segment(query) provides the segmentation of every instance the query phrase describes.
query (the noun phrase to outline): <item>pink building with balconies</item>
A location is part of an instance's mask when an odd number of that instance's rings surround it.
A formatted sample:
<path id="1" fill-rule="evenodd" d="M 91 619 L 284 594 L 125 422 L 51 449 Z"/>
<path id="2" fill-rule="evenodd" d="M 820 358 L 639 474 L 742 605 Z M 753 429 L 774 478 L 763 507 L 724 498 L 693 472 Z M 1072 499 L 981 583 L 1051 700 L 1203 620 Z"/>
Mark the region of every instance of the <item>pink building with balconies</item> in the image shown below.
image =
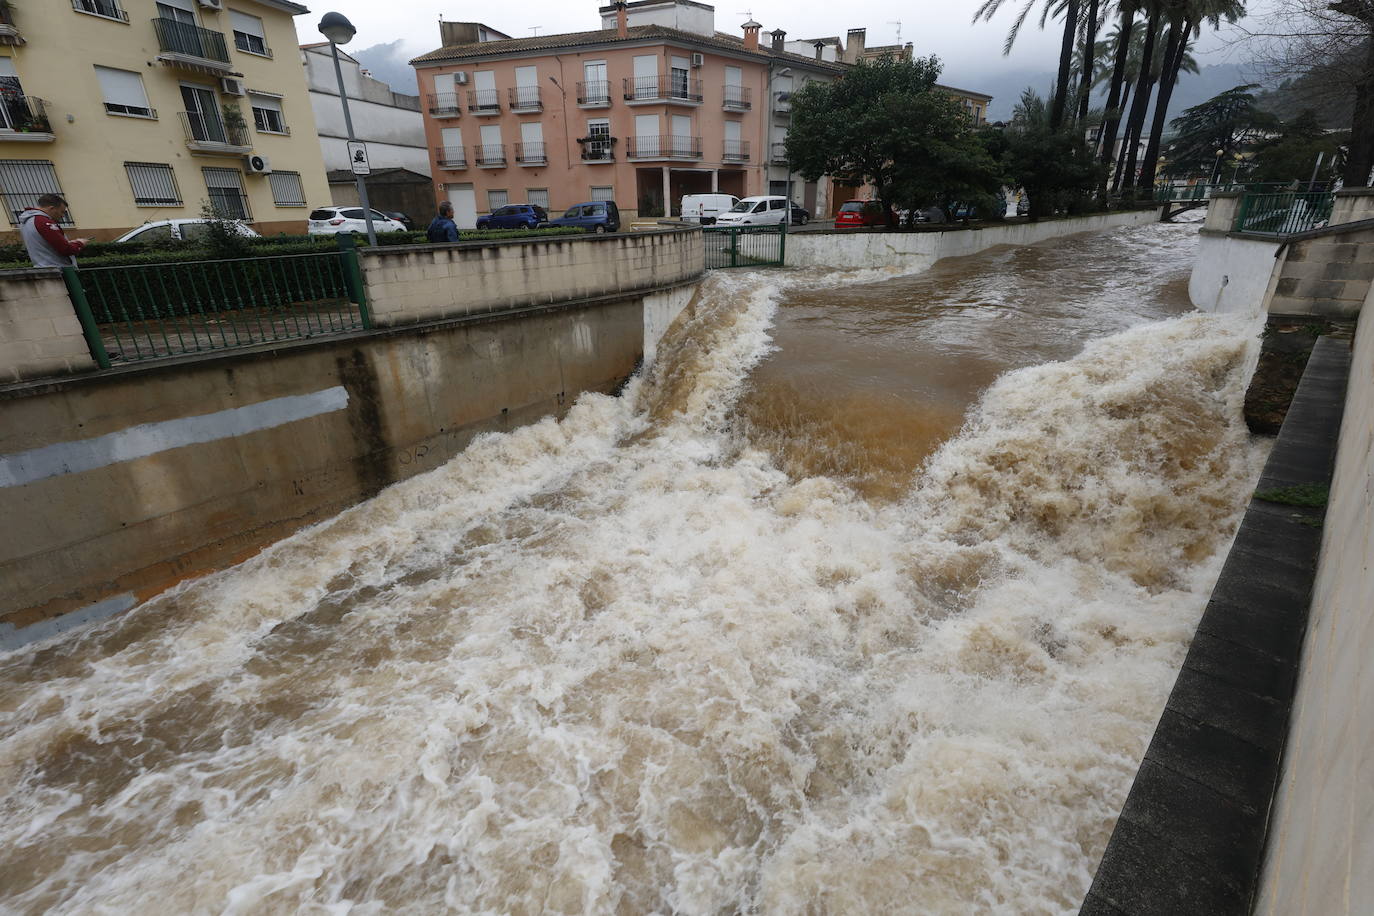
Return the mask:
<path id="1" fill-rule="evenodd" d="M 714 8 L 691 0 L 640 0 L 601 8 L 603 29 L 509 40 L 481 40 L 482 27 L 469 23 L 441 23 L 445 47 L 415 59 L 438 197 L 453 202 L 460 227 L 474 226 L 478 214 L 516 203 L 538 204 L 554 212 L 583 201 L 615 199 L 625 218 L 675 215 L 682 195 L 716 191 L 741 196 L 784 192 L 820 216 L 828 210 L 831 182 L 808 183 L 787 174 L 780 148 L 790 115 L 788 96 L 808 79 L 832 79 L 843 73 L 842 65 L 785 51 L 785 33 L 775 32 L 767 45 L 761 44 L 759 23 L 745 22 L 738 37 L 714 31 Z"/>

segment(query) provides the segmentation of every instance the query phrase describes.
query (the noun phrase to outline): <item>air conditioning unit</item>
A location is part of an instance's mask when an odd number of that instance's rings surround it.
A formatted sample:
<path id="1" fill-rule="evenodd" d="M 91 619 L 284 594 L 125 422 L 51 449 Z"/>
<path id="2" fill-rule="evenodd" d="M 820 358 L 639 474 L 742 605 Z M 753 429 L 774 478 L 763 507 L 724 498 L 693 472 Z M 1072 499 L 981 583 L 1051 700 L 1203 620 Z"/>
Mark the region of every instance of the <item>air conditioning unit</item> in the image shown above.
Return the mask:
<path id="1" fill-rule="evenodd" d="M 270 161 L 266 156 L 256 154 L 245 157 L 245 170 L 250 174 L 268 174 L 272 172 Z"/>
<path id="2" fill-rule="evenodd" d="M 459 85 L 467 85 L 469 80 L 467 71 L 457 71 L 453 73 L 454 84 Z"/>
<path id="3" fill-rule="evenodd" d="M 223 10 L 223 0 L 197 0 L 198 4 L 203 8 L 214 10 Z"/>
<path id="4" fill-rule="evenodd" d="M 696 69 L 701 69 L 704 65 L 704 55 L 698 52 L 694 52 L 691 57 L 691 66 Z"/>
<path id="5" fill-rule="evenodd" d="M 243 96 L 245 93 L 242 80 L 223 76 L 220 80 L 220 89 L 223 94 L 233 96 Z"/>

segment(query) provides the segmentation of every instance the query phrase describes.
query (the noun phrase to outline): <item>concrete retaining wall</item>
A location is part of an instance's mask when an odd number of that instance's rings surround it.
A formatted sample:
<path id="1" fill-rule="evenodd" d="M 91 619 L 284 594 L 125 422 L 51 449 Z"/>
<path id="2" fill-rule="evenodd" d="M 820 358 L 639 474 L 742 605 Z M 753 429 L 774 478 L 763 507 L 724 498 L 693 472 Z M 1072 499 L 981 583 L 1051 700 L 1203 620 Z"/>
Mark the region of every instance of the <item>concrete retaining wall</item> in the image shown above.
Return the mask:
<path id="1" fill-rule="evenodd" d="M 1282 253 L 1282 264 L 1267 303 L 1268 311 L 1278 314 L 1348 318 L 1359 314 L 1374 279 L 1374 220 L 1363 220 L 1293 237 Z"/>
<path id="2" fill-rule="evenodd" d="M 873 232 L 845 231 L 796 233 L 788 236 L 786 261 L 789 267 L 810 267 L 842 269 L 897 267 L 913 272 L 926 269 L 942 258 L 971 255 L 1000 245 L 1028 245 L 1068 235 L 1158 222 L 1159 210 L 1136 210 L 1069 218 L 989 226 L 977 229 L 955 229 L 925 232 Z"/>
<path id="3" fill-rule="evenodd" d="M 1193 306 L 1203 311 L 1215 313 L 1251 313 L 1260 309 L 1273 283 L 1276 270 L 1282 263 L 1277 259 L 1281 245 L 1279 240 L 1248 237 L 1232 237 L 1224 232 L 1204 228 L 1200 233 L 1199 246 L 1189 284 L 1189 295 Z"/>
<path id="4" fill-rule="evenodd" d="M 0 383 L 25 380 L 96 369 L 83 336 L 60 271 L 50 268 L 6 271 L 4 283 L 0 283 Z"/>
<path id="5" fill-rule="evenodd" d="M 694 280 L 704 271 L 703 235 L 698 227 L 615 235 L 568 236 L 449 246 L 400 246 L 361 250 L 367 295 L 378 326 L 393 326 L 517 307 L 643 292 Z"/>
<path id="6" fill-rule="evenodd" d="M 1374 899 L 1374 874 L 1369 867 L 1374 846 L 1374 665 L 1374 499 L 1374 321 L 1364 320 L 1358 329 L 1307 632 L 1302 651 L 1297 695 L 1280 786 L 1274 807 L 1256 915 L 1364 913 Z M 1373 292 L 1364 305 L 1374 309 Z"/>

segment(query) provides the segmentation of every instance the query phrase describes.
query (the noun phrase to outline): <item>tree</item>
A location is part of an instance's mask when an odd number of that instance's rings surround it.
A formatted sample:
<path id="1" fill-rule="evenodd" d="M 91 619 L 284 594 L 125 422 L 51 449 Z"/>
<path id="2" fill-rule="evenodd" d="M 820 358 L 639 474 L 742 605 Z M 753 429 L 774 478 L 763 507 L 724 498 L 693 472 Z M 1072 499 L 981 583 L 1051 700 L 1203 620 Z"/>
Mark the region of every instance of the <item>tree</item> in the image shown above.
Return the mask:
<path id="1" fill-rule="evenodd" d="M 935 87 L 942 65 L 934 56 L 909 60 L 890 58 L 859 62 L 841 78 L 830 83 L 810 82 L 793 97 L 791 125 L 784 144 L 790 167 L 811 182 L 825 175 L 869 182 L 888 213 L 894 204 L 921 206 L 974 196 L 979 189 L 994 190 L 1000 185 L 1000 172 L 978 143 L 967 115 L 949 93 Z"/>
<path id="2" fill-rule="evenodd" d="M 1006 133 L 1006 148 L 1001 164 L 1012 182 L 1026 191 L 1030 201 L 1030 217 L 1036 219 L 1050 215 L 1060 208 L 1074 210 L 1085 204 L 1095 187 L 1098 171 L 1081 131 L 1072 128 L 1051 130 L 1051 108 L 1033 89 L 1026 89 L 1022 95 Z"/>
<path id="3" fill-rule="evenodd" d="M 1169 173 L 1175 175 L 1196 175 L 1211 174 L 1218 166 L 1218 160 L 1225 161 L 1250 147 L 1267 133 L 1279 129 L 1277 119 L 1256 107 L 1254 92 L 1256 85 L 1250 84 L 1228 90 L 1197 106 L 1191 107 L 1169 123 L 1178 133 L 1169 150 Z"/>
<path id="4" fill-rule="evenodd" d="M 1056 130 L 1062 125 L 1066 111 L 1070 88 L 1072 64 L 1075 50 L 1075 38 L 1080 24 L 1081 10 L 1080 0 L 1043 0 L 1043 8 L 1039 26 L 1043 29 L 1052 15 L 1062 13 L 1064 17 L 1058 72 L 1049 114 L 1051 127 Z M 1014 21 L 1004 44 L 1004 55 L 1009 53 L 1027 17 L 1035 5 L 1036 0 L 1027 0 Z M 974 15 L 974 22 L 981 20 L 990 21 L 1001 8 L 1005 0 L 984 0 Z"/>
<path id="5" fill-rule="evenodd" d="M 1318 180 L 1324 180 L 1337 172 L 1338 167 L 1342 165 L 1342 145 L 1346 136 L 1329 133 L 1323 128 L 1314 112 L 1306 110 L 1297 117 L 1283 124 L 1280 137 L 1259 143 L 1250 163 L 1248 178 L 1253 181 L 1274 182 L 1311 179 L 1319 161 L 1323 164 L 1316 176 Z"/>
<path id="6" fill-rule="evenodd" d="M 1257 26 L 1247 30 L 1245 40 L 1251 47 L 1253 56 L 1264 65 L 1270 76 L 1282 79 L 1300 79 L 1330 95 L 1341 95 L 1353 100 L 1349 143 L 1343 179 L 1348 187 L 1368 187 L 1374 174 L 1374 0 L 1272 0 L 1271 11 Z"/>

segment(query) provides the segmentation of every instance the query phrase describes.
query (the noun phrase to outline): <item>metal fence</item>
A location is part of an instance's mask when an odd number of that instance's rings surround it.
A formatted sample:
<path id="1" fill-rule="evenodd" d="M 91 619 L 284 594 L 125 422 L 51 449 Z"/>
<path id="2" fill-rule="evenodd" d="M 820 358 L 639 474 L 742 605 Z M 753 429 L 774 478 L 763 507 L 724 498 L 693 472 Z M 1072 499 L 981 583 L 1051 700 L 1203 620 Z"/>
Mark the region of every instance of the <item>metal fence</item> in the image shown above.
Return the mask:
<path id="1" fill-rule="evenodd" d="M 748 267 L 785 266 L 786 224 L 764 226 L 703 226 L 706 269 Z"/>
<path id="2" fill-rule="evenodd" d="M 1235 225 L 1235 231 L 1272 234 L 1291 234 L 1303 232 L 1322 226 L 1329 220 L 1334 206 L 1334 192 L 1296 192 L 1290 191 L 1277 193 L 1248 193 L 1242 198 Z"/>
<path id="3" fill-rule="evenodd" d="M 237 348 L 268 342 L 293 340 L 371 327 L 357 252 L 347 239 L 338 252 L 96 268 L 63 268 L 64 278 L 92 354 L 100 368 L 123 363 Z"/>

